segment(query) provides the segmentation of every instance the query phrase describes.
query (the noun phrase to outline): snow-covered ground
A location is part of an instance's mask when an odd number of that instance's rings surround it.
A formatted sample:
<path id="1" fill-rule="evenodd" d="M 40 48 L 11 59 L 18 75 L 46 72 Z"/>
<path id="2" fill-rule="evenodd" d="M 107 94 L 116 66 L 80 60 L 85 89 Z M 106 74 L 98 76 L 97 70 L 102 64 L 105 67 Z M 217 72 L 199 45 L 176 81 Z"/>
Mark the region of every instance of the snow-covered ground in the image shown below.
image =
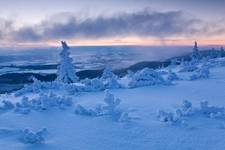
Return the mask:
<path id="1" fill-rule="evenodd" d="M 61 100 L 56 97 L 52 98 L 60 101 L 60 107 L 51 107 L 47 105 L 45 109 L 36 111 L 33 109 L 28 111 L 21 106 L 19 110 L 15 109 L 11 109 L 11 104 L 7 105 L 7 109 L 0 109 L 0 149 L 9 150 L 31 149 L 50 150 L 129 150 L 221 150 L 225 149 L 225 122 L 224 109 L 218 107 L 225 107 L 225 67 L 222 65 L 210 68 L 210 78 L 193 80 L 176 80 L 170 85 L 157 85 L 132 88 L 109 89 L 108 91 L 121 100 L 110 101 L 104 100 L 105 91 L 69 93 L 68 94 L 63 91 L 57 90 L 51 90 L 53 94 L 67 97 L 68 103 L 62 105 Z M 171 122 L 164 118 L 161 120 L 157 117 L 159 109 L 168 112 L 178 109 L 184 100 L 191 102 L 193 108 L 192 112 L 181 116 Z M 109 113 L 105 115 L 100 108 L 98 112 L 91 113 L 96 106 L 104 106 L 106 103 L 115 105 L 122 114 L 118 117 Z M 38 97 L 38 93 L 27 93 L 20 95 L 1 95 L 0 101 L 8 100 L 14 103 L 19 102 L 25 94 L 30 99 Z M 200 106 L 200 101 L 209 101 L 209 106 L 204 107 Z M 180 77 L 184 77 L 191 73 L 181 72 L 183 73 L 177 73 Z M 171 69 L 175 72 L 180 69 L 178 67 Z M 119 82 L 126 83 L 125 77 Z M 72 103 L 70 105 L 68 97 L 72 99 Z M 78 104 L 83 107 L 78 109 Z M 48 89 L 43 92 L 48 93 Z M 203 108 L 208 109 L 203 111 Z"/>

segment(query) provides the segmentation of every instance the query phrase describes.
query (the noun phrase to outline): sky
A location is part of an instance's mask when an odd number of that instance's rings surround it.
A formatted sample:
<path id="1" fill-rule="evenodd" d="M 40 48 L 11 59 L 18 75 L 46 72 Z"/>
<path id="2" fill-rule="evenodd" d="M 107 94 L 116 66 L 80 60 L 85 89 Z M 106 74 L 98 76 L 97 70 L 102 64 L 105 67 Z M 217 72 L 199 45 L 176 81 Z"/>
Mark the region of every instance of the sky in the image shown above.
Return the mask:
<path id="1" fill-rule="evenodd" d="M 54 46 L 58 44 L 60 40 L 67 40 L 72 45 L 190 45 L 196 40 L 203 45 L 225 45 L 225 0 L 63 0 L 0 0 L 0 47 L 21 47 L 26 46 L 30 47 L 43 46 Z"/>

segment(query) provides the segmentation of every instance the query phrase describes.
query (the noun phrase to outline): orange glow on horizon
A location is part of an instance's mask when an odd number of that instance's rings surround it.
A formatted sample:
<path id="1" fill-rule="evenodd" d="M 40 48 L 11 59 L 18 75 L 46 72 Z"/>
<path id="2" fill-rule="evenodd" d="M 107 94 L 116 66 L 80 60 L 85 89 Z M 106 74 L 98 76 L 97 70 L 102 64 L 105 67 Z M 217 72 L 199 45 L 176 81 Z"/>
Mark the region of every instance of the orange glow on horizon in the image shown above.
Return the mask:
<path id="1" fill-rule="evenodd" d="M 168 38 L 164 39 L 154 38 L 145 38 L 131 37 L 127 37 L 125 38 L 115 39 L 111 38 L 91 40 L 75 39 L 70 39 L 66 40 L 70 46 L 120 46 L 132 45 L 147 46 L 191 46 L 195 40 L 196 41 L 198 42 L 200 46 L 208 46 L 212 45 L 221 46 L 225 46 L 225 40 L 220 39 L 216 38 L 212 38 L 208 39 L 204 38 L 196 38 L 198 39 L 190 38 Z M 9 42 L 5 42 L 5 43 L 0 45 L 3 47 L 58 47 L 60 43 L 60 40 L 48 40 L 50 41 L 26 42 L 17 42 L 13 43 Z"/>

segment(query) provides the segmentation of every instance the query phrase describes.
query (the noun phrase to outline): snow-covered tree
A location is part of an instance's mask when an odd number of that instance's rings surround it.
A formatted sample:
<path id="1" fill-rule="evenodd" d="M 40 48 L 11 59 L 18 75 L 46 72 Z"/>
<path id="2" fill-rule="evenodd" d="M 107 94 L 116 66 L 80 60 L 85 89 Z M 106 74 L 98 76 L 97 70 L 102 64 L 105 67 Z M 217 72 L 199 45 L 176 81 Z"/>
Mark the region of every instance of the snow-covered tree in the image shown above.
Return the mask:
<path id="1" fill-rule="evenodd" d="M 68 50 L 70 49 L 68 45 L 67 45 L 65 41 L 61 41 L 62 47 L 63 49 L 60 54 L 61 60 L 58 68 L 57 75 L 57 81 L 59 81 L 65 83 L 73 83 L 77 81 L 78 79 L 77 75 L 76 77 L 76 72 L 74 67 L 72 63 L 72 58 L 70 58 L 70 52 Z"/>
<path id="2" fill-rule="evenodd" d="M 197 41 L 195 41 L 193 50 L 192 55 L 191 54 L 192 59 L 200 59 L 201 56 L 199 52 Z"/>
<path id="3" fill-rule="evenodd" d="M 219 57 L 224 57 L 225 52 L 223 47 L 221 47 L 219 53 Z"/>

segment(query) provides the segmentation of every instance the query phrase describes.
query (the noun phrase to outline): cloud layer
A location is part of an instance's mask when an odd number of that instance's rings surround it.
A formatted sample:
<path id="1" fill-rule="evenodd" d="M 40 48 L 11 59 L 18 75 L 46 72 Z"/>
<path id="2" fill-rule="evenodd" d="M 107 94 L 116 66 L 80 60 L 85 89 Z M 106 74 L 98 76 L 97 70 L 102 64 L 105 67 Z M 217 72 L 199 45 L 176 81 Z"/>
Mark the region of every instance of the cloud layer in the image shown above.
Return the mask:
<path id="1" fill-rule="evenodd" d="M 19 28 L 13 27 L 13 21 L 0 20 L 0 39 L 7 39 L 21 42 L 53 40 L 78 38 L 83 39 L 109 38 L 114 37 L 127 37 L 131 36 L 144 37 L 150 37 L 165 38 L 173 36 L 194 36 L 200 34 L 205 34 L 209 33 L 212 34 L 220 32 L 225 32 L 224 28 L 211 29 L 211 24 L 205 24 L 202 20 L 187 16 L 181 11 L 160 12 L 145 10 L 144 11 L 133 13 L 127 13 L 119 14 L 114 16 L 108 17 L 87 18 L 82 20 L 73 15 L 65 13 L 63 14 L 53 16 L 44 20 L 38 24 L 31 26 L 24 26 Z"/>

